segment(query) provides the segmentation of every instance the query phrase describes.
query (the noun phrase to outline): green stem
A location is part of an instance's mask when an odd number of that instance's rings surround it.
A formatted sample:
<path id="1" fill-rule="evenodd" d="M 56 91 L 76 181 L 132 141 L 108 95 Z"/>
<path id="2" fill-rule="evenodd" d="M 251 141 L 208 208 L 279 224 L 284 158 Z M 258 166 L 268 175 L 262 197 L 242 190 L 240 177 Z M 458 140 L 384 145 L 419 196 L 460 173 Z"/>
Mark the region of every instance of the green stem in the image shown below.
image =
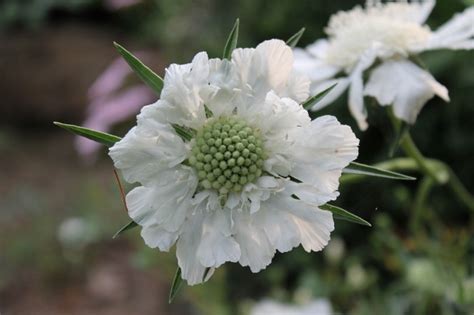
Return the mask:
<path id="1" fill-rule="evenodd" d="M 440 184 L 444 184 L 446 181 L 440 169 L 438 169 L 429 164 L 427 160 L 421 153 L 416 146 L 413 140 L 408 132 L 401 139 L 400 145 L 406 154 L 408 156 L 415 160 L 420 170 L 425 174 L 431 177 L 436 183 Z"/>
<path id="2" fill-rule="evenodd" d="M 410 228 L 414 231 L 418 231 L 420 222 L 421 216 L 423 212 L 424 206 L 430 191 L 434 184 L 433 177 L 425 176 L 422 180 L 418 187 L 414 204 L 414 211 L 411 217 L 410 222 Z"/>

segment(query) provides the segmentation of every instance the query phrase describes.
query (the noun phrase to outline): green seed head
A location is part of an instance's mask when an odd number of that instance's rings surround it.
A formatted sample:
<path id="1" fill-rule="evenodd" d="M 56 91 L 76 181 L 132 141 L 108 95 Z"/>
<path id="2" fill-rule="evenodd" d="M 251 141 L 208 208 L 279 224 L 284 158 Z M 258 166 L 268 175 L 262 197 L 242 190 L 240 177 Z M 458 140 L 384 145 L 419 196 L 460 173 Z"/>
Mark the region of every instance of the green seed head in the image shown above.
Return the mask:
<path id="1" fill-rule="evenodd" d="M 200 131 L 197 132 L 191 154 L 188 160 L 189 164 L 194 167 L 198 175 L 200 187 L 204 189 L 214 189 L 221 195 L 226 195 L 230 192 L 240 192 L 245 184 L 253 182 L 262 175 L 262 168 L 265 157 L 262 141 L 259 131 L 247 125 L 245 121 L 234 116 L 226 117 L 210 118 Z"/>

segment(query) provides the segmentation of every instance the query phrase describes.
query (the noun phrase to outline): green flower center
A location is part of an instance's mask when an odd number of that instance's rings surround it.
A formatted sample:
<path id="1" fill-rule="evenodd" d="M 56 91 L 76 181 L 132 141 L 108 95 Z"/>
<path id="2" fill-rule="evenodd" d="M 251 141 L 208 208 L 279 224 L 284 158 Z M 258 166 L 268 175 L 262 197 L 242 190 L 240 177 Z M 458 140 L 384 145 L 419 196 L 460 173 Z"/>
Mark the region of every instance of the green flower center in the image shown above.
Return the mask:
<path id="1" fill-rule="evenodd" d="M 247 125 L 245 121 L 234 116 L 227 117 L 210 118 L 201 130 L 197 131 L 194 144 L 189 159 L 189 164 L 194 167 L 197 172 L 200 186 L 205 189 L 214 189 L 222 195 L 226 195 L 231 192 L 240 192 L 245 184 L 253 182 L 262 175 L 262 168 L 265 157 L 262 140 L 259 131 Z"/>

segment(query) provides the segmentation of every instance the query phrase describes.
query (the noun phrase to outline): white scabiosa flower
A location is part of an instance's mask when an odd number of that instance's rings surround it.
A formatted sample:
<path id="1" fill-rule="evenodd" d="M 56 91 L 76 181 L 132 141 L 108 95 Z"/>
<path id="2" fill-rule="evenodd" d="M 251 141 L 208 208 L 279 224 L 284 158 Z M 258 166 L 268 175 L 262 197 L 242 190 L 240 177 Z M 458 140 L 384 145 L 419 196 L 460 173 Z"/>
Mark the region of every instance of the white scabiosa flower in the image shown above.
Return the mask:
<path id="1" fill-rule="evenodd" d="M 271 314 L 278 315 L 329 315 L 333 314 L 332 307 L 330 301 L 324 298 L 320 298 L 309 302 L 302 305 L 298 305 L 286 304 L 276 301 L 268 299 L 258 302 L 250 311 L 250 315 L 267 315 Z"/>
<path id="2" fill-rule="evenodd" d="M 306 251 L 319 251 L 327 244 L 334 226 L 332 214 L 317 207 L 337 197 L 338 182 L 342 169 L 358 156 L 358 140 L 349 127 L 341 125 L 334 117 L 324 116 L 311 121 L 307 112 L 299 103 L 307 99 L 309 94 L 309 81 L 293 72 L 293 55 L 291 49 L 279 39 L 262 42 L 256 49 L 234 49 L 231 60 L 209 59 L 205 52 L 198 53 L 190 64 L 180 65 L 174 64 L 167 68 L 160 100 L 143 108 L 137 119 L 137 125 L 129 131 L 125 137 L 110 149 L 110 156 L 127 181 L 139 184 L 126 197 L 130 217 L 142 227 L 141 234 L 148 246 L 167 252 L 176 241 L 176 253 L 183 278 L 191 285 L 200 283 L 218 267 L 226 262 L 237 262 L 257 273 L 269 265 L 276 251 L 285 252 L 301 244 Z"/>
<path id="3" fill-rule="evenodd" d="M 435 4 L 435 0 L 405 1 L 401 0 L 387 3 L 374 0 L 367 2 L 365 8 L 358 6 L 346 12 L 339 12 L 332 16 L 326 29 L 328 39 L 321 39 L 304 49 L 295 49 L 295 69 L 310 76 L 312 83 L 312 90 L 317 93 L 336 83 L 337 85 L 324 100 L 315 106 L 313 110 L 319 109 L 329 104 L 349 87 L 349 108 L 362 131 L 368 127 L 366 120 L 367 116 L 363 100 L 364 95 L 375 97 L 381 106 L 392 105 L 395 116 L 409 123 L 414 123 L 419 112 L 425 103 L 435 95 L 449 102 L 448 90 L 434 79 L 432 75 L 411 61 L 411 57 L 423 51 L 438 49 L 474 49 L 474 7 L 470 7 L 435 31 L 431 31 L 425 22 Z M 369 70 L 369 77 L 364 88 L 363 73 Z M 342 71 L 345 75 L 337 77 Z M 380 62 L 373 67 L 376 61 Z"/>

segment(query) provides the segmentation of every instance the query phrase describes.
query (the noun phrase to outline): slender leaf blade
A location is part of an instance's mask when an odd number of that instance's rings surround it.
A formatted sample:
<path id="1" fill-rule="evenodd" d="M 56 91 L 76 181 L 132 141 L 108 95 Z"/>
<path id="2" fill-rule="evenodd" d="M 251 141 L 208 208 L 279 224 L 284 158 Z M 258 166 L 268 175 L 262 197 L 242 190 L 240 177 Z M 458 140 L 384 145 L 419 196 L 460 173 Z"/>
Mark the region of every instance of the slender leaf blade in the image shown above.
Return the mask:
<path id="1" fill-rule="evenodd" d="M 169 296 L 169 303 L 170 305 L 176 296 L 181 286 L 183 281 L 181 277 L 181 269 L 178 267 L 175 274 L 170 291 Z"/>
<path id="2" fill-rule="evenodd" d="M 369 222 L 354 214 L 342 208 L 333 205 L 327 204 L 320 206 L 321 209 L 329 211 L 333 213 L 333 218 L 338 219 L 345 220 L 350 222 L 360 224 L 362 225 L 371 227 L 372 226 Z"/>
<path id="3" fill-rule="evenodd" d="M 137 75 L 154 91 L 155 91 L 159 96 L 163 87 L 164 83 L 163 79 L 154 72 L 148 67 L 140 61 L 140 60 L 118 43 L 114 42 L 114 46 L 115 46 L 117 50 Z"/>
<path id="4" fill-rule="evenodd" d="M 178 135 L 185 141 L 189 141 L 193 138 L 196 133 L 197 132 L 193 129 L 183 126 L 176 124 L 171 124 L 172 126 L 175 130 Z"/>
<path id="5" fill-rule="evenodd" d="M 113 236 L 112 238 L 114 239 L 118 237 L 121 234 L 126 231 L 134 228 L 138 226 L 138 224 L 134 221 L 133 220 L 128 223 L 120 228 Z"/>
<path id="6" fill-rule="evenodd" d="M 239 31 L 239 19 L 237 18 L 231 31 L 226 42 L 223 53 L 223 59 L 230 59 L 231 57 L 232 51 L 236 48 L 238 39 Z"/>
<path id="7" fill-rule="evenodd" d="M 415 177 L 410 176 L 396 172 L 383 169 L 360 163 L 355 162 L 351 162 L 343 171 L 343 173 L 350 174 L 364 175 L 369 176 L 385 178 L 389 179 L 402 180 L 416 180 Z"/>
<path id="8" fill-rule="evenodd" d="M 109 147 L 113 145 L 117 142 L 121 140 L 121 138 L 117 136 L 102 132 L 87 128 L 75 125 L 58 122 L 53 122 L 55 125 L 75 134 L 103 144 Z"/>
<path id="9" fill-rule="evenodd" d="M 302 107 L 308 110 L 318 103 L 321 100 L 337 85 L 337 82 L 326 89 L 316 95 L 309 98 L 304 102 L 300 105 L 304 106 Z"/>
<path id="10" fill-rule="evenodd" d="M 300 39 L 305 31 L 305 28 L 303 27 L 296 33 L 289 38 L 286 42 L 287 45 L 293 48 L 297 45 Z"/>

